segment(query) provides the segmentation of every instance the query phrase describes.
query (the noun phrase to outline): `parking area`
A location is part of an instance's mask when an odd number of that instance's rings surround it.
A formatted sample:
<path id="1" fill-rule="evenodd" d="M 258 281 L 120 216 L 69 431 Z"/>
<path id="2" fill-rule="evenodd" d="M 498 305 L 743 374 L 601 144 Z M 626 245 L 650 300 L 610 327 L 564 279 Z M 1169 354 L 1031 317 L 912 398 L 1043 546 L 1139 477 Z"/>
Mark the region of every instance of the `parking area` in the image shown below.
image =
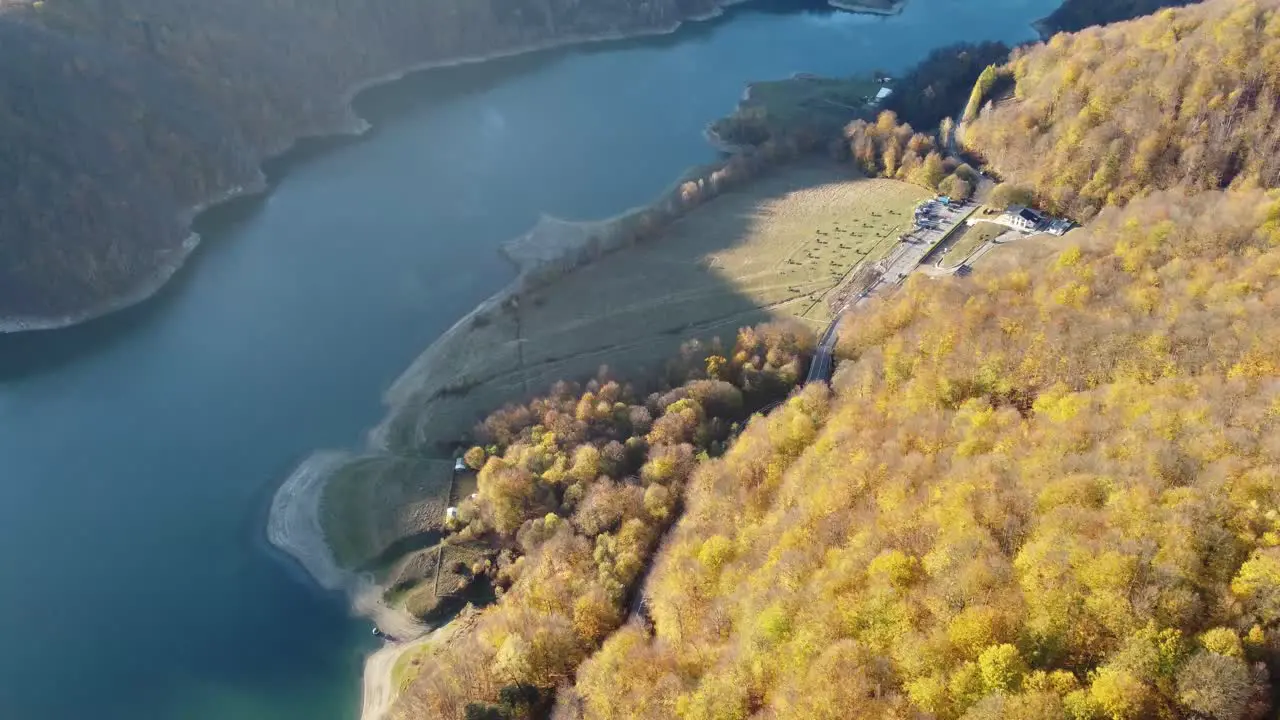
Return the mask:
<path id="1" fill-rule="evenodd" d="M 915 212 L 913 229 L 899 238 L 899 242 L 879 263 L 880 277 L 860 297 L 854 304 L 862 302 L 867 296 L 890 289 L 898 285 L 936 249 L 949 233 L 972 214 L 978 206 L 972 202 L 959 202 L 936 199 L 919 204 Z"/>

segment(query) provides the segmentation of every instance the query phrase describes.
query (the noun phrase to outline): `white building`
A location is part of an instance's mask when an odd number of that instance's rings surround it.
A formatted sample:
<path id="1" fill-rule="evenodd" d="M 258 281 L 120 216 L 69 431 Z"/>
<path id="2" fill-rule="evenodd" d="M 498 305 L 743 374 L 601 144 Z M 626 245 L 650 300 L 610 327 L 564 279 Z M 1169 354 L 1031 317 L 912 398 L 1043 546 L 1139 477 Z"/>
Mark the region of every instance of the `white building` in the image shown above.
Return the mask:
<path id="1" fill-rule="evenodd" d="M 1007 214 L 1008 221 L 1010 226 L 1016 229 L 1028 232 L 1034 231 L 1045 222 L 1044 216 L 1032 209 L 1019 206 L 1011 206 Z"/>
<path id="2" fill-rule="evenodd" d="M 880 104 L 893 94 L 893 89 L 886 87 L 881 87 L 874 99 L 875 104 Z"/>

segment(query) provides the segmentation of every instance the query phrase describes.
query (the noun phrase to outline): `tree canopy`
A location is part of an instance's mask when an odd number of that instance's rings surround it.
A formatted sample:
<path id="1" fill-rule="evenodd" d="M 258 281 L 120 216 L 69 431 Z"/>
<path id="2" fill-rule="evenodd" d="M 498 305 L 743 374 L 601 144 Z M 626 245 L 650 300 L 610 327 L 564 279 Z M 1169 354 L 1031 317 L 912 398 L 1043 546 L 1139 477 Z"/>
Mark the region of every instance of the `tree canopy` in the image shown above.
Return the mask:
<path id="1" fill-rule="evenodd" d="M 1197 0 L 1065 0 L 1059 8 L 1038 24 L 1048 34 L 1063 32 L 1077 31 L 1093 25 L 1102 25 L 1130 19 L 1155 12 L 1163 8 L 1189 5 Z"/>
<path id="2" fill-rule="evenodd" d="M 987 66 L 1003 63 L 1007 59 L 1010 49 L 1000 42 L 984 42 L 979 44 L 961 43 L 936 49 L 925 59 L 895 83 L 894 93 L 886 102 L 886 109 L 893 110 L 903 122 L 922 128 L 933 128 L 938 126 L 944 118 L 956 116 L 962 109 L 975 82 Z"/>
<path id="3" fill-rule="evenodd" d="M 398 701 L 397 711 L 411 718 L 459 717 L 518 718 L 549 704 L 556 687 L 571 681 L 576 668 L 626 617 L 628 599 L 662 534 L 679 515 L 686 480 L 698 461 L 722 453 L 749 412 L 785 397 L 803 375 L 816 338 L 806 329 L 779 324 L 742 329 L 732 350 L 691 344 L 669 370 L 678 383 L 639 398 L 635 388 L 604 377 L 580 387 L 561 382 L 546 396 L 496 411 L 475 430 L 478 445 L 466 454 L 466 463 L 480 467 L 476 497 L 463 501 L 451 543 L 487 543 L 500 552 L 492 574 L 502 600 L 481 612 L 474 629 L 428 660 Z"/>
<path id="4" fill-rule="evenodd" d="M 1121 24 L 1055 36 L 1048 42 L 1018 53 L 999 70 L 1017 83 L 1012 97 L 989 101 L 977 119 L 967 124 L 962 138 L 967 149 L 987 159 L 999 174 L 1033 188 L 1042 205 L 1077 219 L 1088 219 L 1104 206 L 1120 204 L 1162 188 L 1205 190 L 1229 187 L 1276 187 L 1280 182 L 1280 134 L 1273 131 L 1280 118 L 1280 18 L 1277 0 L 1212 0 L 1204 3 Z"/>
<path id="5" fill-rule="evenodd" d="M 1088 231 L 1035 247 L 967 280 L 915 279 L 899 294 L 845 324 L 833 391 L 814 385 L 748 427 L 724 456 L 695 469 L 686 494 L 686 510 L 660 553 L 647 586 L 653 627 L 629 623 L 578 670 L 573 692 L 561 692 L 562 716 L 593 718 L 1038 718 L 1261 717 L 1270 704 L 1268 679 L 1280 642 L 1280 333 L 1273 319 L 1280 296 L 1280 195 L 1246 191 L 1202 195 L 1191 200 L 1164 194 L 1106 214 Z"/>
<path id="6" fill-rule="evenodd" d="M 1140 720 L 1145 718 L 1243 720 L 1274 716 L 1272 678 L 1280 674 L 1280 265 L 1280 192 L 1273 116 L 1280 105 L 1277 0 L 1212 0 L 1204 5 L 1063 38 L 1021 53 L 980 81 L 978 105 L 1007 78 L 1015 82 L 1014 96 L 984 109 L 964 134 L 1009 180 L 997 192 L 1094 219 L 1084 229 L 1003 249 L 968 277 L 911 277 L 902 289 L 848 315 L 840 331 L 835 380 L 806 386 L 773 409 L 725 432 L 724 419 L 741 417 L 755 367 L 774 398 L 793 380 L 812 339 L 746 334 L 740 350 L 688 365 L 684 385 L 641 402 L 602 386 L 556 396 L 557 415 L 536 404 L 497 413 L 481 430 L 481 489 L 458 534 L 508 544 L 499 582 L 508 590 L 471 636 L 433 659 L 399 705 L 404 717 L 721 720 L 823 718 Z M 926 136 L 885 113 L 875 122 L 852 122 L 835 149 L 869 172 L 935 186 L 959 175 Z M 622 607 L 642 584 L 644 602 Z"/>

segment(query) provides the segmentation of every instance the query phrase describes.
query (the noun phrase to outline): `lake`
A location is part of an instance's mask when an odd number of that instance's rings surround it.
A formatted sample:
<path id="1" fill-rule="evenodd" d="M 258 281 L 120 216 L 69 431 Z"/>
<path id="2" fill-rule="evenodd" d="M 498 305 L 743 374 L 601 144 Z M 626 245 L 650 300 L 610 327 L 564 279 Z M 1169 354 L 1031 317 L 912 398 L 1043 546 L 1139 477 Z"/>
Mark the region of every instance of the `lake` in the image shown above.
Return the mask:
<path id="1" fill-rule="evenodd" d="M 275 185 L 268 196 L 219 208 L 199 220 L 206 244 L 173 284 L 143 306 L 69 330 L 0 338 L 0 633 L 0 717 L 17 720 L 108 719 L 348 720 L 356 717 L 362 656 L 374 646 L 366 623 L 349 619 L 341 598 L 316 591 L 292 564 L 269 552 L 262 534 L 266 508 L 275 486 L 315 447 L 355 447 L 381 416 L 380 394 L 409 362 L 456 319 L 515 276 L 495 252 L 500 243 L 528 228 L 542 211 L 568 218 L 600 218 L 650 200 L 686 167 L 715 157 L 700 135 L 705 123 L 733 108 L 746 82 L 805 72 L 845 75 L 878 69 L 899 73 L 938 46 L 960 41 L 1033 39 L 1029 23 L 1054 9 L 1054 0 L 911 0 L 902 16 L 884 18 L 818 10 L 781 12 L 749 5 L 668 36 L 550 52 L 420 74 L 362 95 L 357 107 L 377 128 L 360 140 L 311 144 L 271 168 Z"/>

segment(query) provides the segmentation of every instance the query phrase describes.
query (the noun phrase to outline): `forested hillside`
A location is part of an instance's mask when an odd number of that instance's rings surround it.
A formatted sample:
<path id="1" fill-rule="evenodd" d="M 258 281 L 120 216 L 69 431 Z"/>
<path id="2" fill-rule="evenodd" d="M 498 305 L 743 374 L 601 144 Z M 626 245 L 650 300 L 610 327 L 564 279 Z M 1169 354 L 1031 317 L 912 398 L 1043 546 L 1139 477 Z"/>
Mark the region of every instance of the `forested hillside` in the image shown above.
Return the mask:
<path id="1" fill-rule="evenodd" d="M 422 661 L 414 679 L 399 699 L 398 713 L 409 718 L 485 718 L 500 720 L 544 715 L 553 701 L 555 688 L 571 679 L 575 669 L 627 616 L 627 602 L 663 533 L 676 518 L 687 479 L 698 461 L 722 453 L 748 414 L 785 397 L 802 376 L 816 340 L 808 329 L 769 325 L 741 331 L 731 351 L 693 345 L 668 368 L 669 385 L 642 398 L 633 387 L 600 378 L 581 388 L 561 384 L 545 397 L 496 411 L 474 433 L 483 444 L 468 451 L 466 461 L 480 470 L 478 494 L 461 504 L 451 544 L 485 544 L 501 550 L 496 567 L 489 568 L 503 599 L 480 614 L 475 629 Z"/>
<path id="2" fill-rule="evenodd" d="M 629 718 L 1240 718 L 1264 716 L 1280 641 L 1280 331 L 1274 321 L 1280 297 L 1280 198 L 1257 190 L 1183 198 L 1164 194 L 1106 214 L 1085 234 L 1037 246 L 968 281 L 915 279 L 899 295 L 845 324 L 840 349 L 843 360 L 831 393 L 816 385 L 746 431 L 724 457 L 698 468 L 690 482 L 685 509 L 648 582 L 652 632 L 635 623 L 618 632 L 578 671 L 574 693 L 561 692 L 561 717 Z"/>
<path id="3" fill-rule="evenodd" d="M 682 516 L 658 555 L 646 586 L 649 620 L 626 624 L 578 669 L 572 687 L 559 692 L 556 718 L 921 718 L 1098 720 L 1274 717 L 1272 682 L 1280 669 L 1280 260 L 1280 193 L 1250 186 L 1273 185 L 1273 69 L 1279 40 L 1273 2 L 1214 0 L 1209 6 L 1054 42 L 1013 60 L 1018 99 L 985 114 L 972 137 L 1007 172 L 1033 156 L 1045 165 L 1036 190 L 1061 202 L 1089 200 L 1088 210 L 1140 197 L 1123 208 L 1107 208 L 1085 229 L 1061 239 L 1029 241 L 966 279 L 914 278 L 897 294 L 845 319 L 833 387 L 811 386 L 766 418 L 752 422 L 723 457 L 702 464 L 689 479 Z M 1233 173 L 1207 176 L 1211 141 L 1227 143 Z M 1112 175 L 1072 173 L 1100 143 Z M 1145 129 L 1166 132 L 1164 152 L 1146 156 Z M 865 144 L 866 124 L 852 131 L 849 142 Z M 1161 116 L 1170 87 L 1181 102 Z"/>
<path id="4" fill-rule="evenodd" d="M 680 20 L 715 10 L 718 0 L 499 0 L 492 2 L 377 0 L 355 3 L 158 0 L 45 0 L 37 3 L 0 1 L 0 235 L 0 324 L 23 318 L 36 321 L 83 315 L 145 285 L 159 268 L 179 260 L 186 229 L 179 212 L 212 196 L 257 181 L 256 165 L 264 156 L 284 150 L 295 138 L 353 127 L 343 95 L 357 83 L 420 63 L 593 35 L 665 28 Z"/>
<path id="5" fill-rule="evenodd" d="M 256 160 L 231 118 L 211 110 L 206 100 L 186 79 L 139 56 L 114 52 L 100 43 L 74 40 L 38 27 L 8 22 L 0 15 L 0 239 L 0 321 L 13 316 L 54 316 L 86 309 L 133 288 L 161 267 L 180 262 L 185 231 L 178 210 L 256 176 Z"/>
<path id="6" fill-rule="evenodd" d="M 954 117 L 968 99 L 974 83 L 988 65 L 1003 63 L 1011 50 L 1001 42 L 985 42 L 977 44 L 962 43 L 937 49 L 895 83 L 894 93 L 884 104 L 885 109 L 895 112 L 902 121 L 919 128 L 930 129 L 938 126 L 945 118 Z"/>
<path id="7" fill-rule="evenodd" d="M 1276 54 L 1274 3 L 1214 0 L 1207 7 L 1064 40 L 1014 60 L 1020 104 L 1041 96 L 1031 78 L 1065 89 L 1036 122 L 1014 127 L 1056 139 L 1034 149 L 1046 166 L 1068 170 L 1099 127 L 1113 168 L 1142 171 L 1138 180 L 1066 173 L 1047 194 L 1108 204 L 1087 228 L 1062 238 L 1028 240 L 965 278 L 911 278 L 901 291 L 847 317 L 840 332 L 838 372 L 830 388 L 815 383 L 732 437 L 694 428 L 699 415 L 677 401 L 653 426 L 683 427 L 675 437 L 725 438 L 695 465 L 679 463 L 674 485 L 641 466 L 627 512 L 612 491 L 590 489 L 614 500 L 578 504 L 566 531 L 561 510 L 537 521 L 543 506 L 522 506 L 505 526 L 540 542 L 483 630 L 431 659 L 400 707 L 403 717 L 608 719 L 883 718 L 1116 720 L 1275 717 L 1273 682 L 1280 673 L 1280 290 L 1280 191 L 1264 189 L 1273 130 L 1258 119 L 1274 104 L 1265 75 Z M 678 516 L 647 576 L 643 612 L 608 633 L 622 616 L 595 610 L 593 587 L 582 586 L 572 610 L 563 592 L 595 569 L 601 579 L 621 566 L 613 539 L 579 547 L 543 540 L 547 532 L 591 534 L 595 516 L 654 527 L 638 510 L 682 487 L 679 501 L 652 505 Z M 1055 82 L 1091 66 L 1098 86 L 1125 67 L 1153 72 L 1150 92 L 1132 75 L 1118 79 L 1151 103 L 1165 81 L 1180 89 L 1181 108 L 1160 122 L 1110 89 L 1076 98 L 1084 84 Z M 886 116 L 885 127 L 856 122 L 845 135 L 854 158 L 880 164 L 912 136 Z M 1229 142 L 1240 158 L 1231 176 L 1205 181 L 1200 131 Z M 1119 128 L 1124 118 L 1165 128 L 1168 153 L 1153 160 Z M 537 428 L 485 465 L 491 488 L 529 453 Z M 1196 90 L 1202 72 L 1226 77 L 1252 66 L 1242 85 Z M 982 117 L 980 134 L 1024 117 L 1002 106 Z M 1182 84 L 1182 56 L 1200 58 Z M 1114 187 L 1096 198 L 1087 188 L 1094 181 Z M 1234 120 L 1224 129 L 1212 124 L 1224 111 Z M 611 476 L 591 488 L 617 488 Z"/>
<path id="8" fill-rule="evenodd" d="M 1190 4 L 1198 0 L 1065 0 L 1061 6 L 1039 24 L 1040 28 L 1045 34 L 1050 35 L 1060 32 L 1070 32 L 1080 30 L 1093 25 L 1101 25 L 1126 20 L 1153 13 L 1165 7 L 1175 7 Z"/>
<path id="9" fill-rule="evenodd" d="M 999 99 L 965 128 L 965 147 L 986 158 L 1000 175 L 1033 188 L 1040 202 L 1056 212 L 1087 220 L 1105 205 L 1116 205 L 1165 187 L 1205 190 L 1227 187 L 1276 187 L 1280 176 L 1280 21 L 1278 0 L 1215 0 L 1125 23 L 1055 37 L 1047 43 L 1016 54 L 1000 71 L 1016 82 L 1013 98 Z"/>

